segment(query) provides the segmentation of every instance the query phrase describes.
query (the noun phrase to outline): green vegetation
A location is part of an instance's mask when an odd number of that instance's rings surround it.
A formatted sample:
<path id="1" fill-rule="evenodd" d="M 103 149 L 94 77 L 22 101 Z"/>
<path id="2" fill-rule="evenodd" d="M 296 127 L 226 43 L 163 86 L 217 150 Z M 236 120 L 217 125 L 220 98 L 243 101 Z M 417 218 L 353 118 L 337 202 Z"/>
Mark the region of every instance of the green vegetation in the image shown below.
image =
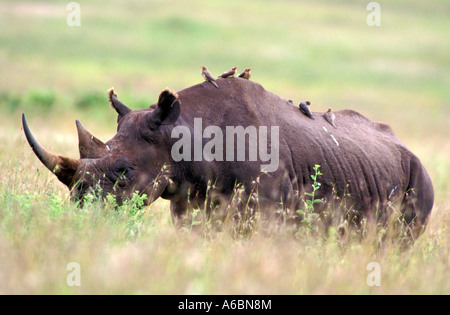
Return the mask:
<path id="1" fill-rule="evenodd" d="M 48 293 L 253 294 L 352 293 L 371 294 L 449 294 L 450 218 L 450 123 L 450 68 L 448 32 L 450 26 L 448 1 L 381 1 L 381 27 L 369 27 L 366 22 L 368 2 L 353 0 L 342 3 L 329 0 L 307 1 L 136 1 L 93 1 L 81 3 L 81 27 L 69 27 L 66 23 L 68 1 L 59 0 L 42 2 L 6 0 L 0 5 L 0 293 Z M 341 240 L 338 227 L 333 227 L 324 238 L 310 231 L 315 229 L 314 192 L 321 187 L 319 169 L 315 169 L 314 188 L 302 214 L 308 228 L 294 232 L 280 227 L 265 227 L 254 222 L 247 226 L 223 227 L 220 232 L 213 230 L 200 209 L 192 214 L 191 227 L 177 230 L 172 225 L 168 201 L 159 200 L 147 207 L 139 208 L 144 197 L 137 196 L 119 208 L 111 198 L 104 204 L 92 197 L 81 210 L 70 202 L 68 191 L 36 158 L 27 144 L 20 125 L 20 114 L 25 111 L 36 138 L 52 152 L 72 157 L 78 157 L 75 119 L 80 119 L 93 134 L 103 140 L 111 139 L 116 129 L 116 114 L 109 108 L 106 92 L 113 85 L 122 101 L 134 109 L 144 108 L 155 102 L 161 90 L 168 87 L 176 91 L 201 81 L 200 65 L 206 65 L 216 75 L 233 66 L 252 68 L 252 79 L 262 84 L 266 89 L 295 102 L 310 100 L 314 111 L 354 109 L 371 119 L 388 123 L 403 142 L 421 159 L 432 178 L 436 195 L 434 208 L 426 231 L 412 247 L 402 251 L 393 243 L 379 248 L 377 233 L 362 240 Z M 369 287 L 366 282 L 368 262 L 379 262 L 381 269 L 381 287 Z M 67 264 L 77 261 L 81 268 L 81 287 L 66 284 Z"/>
<path id="2" fill-rule="evenodd" d="M 318 176 L 323 175 L 319 170 L 320 165 L 315 165 L 313 169 L 315 173 L 310 175 L 313 180 L 312 189 L 313 189 L 311 193 L 305 193 L 306 196 L 312 199 L 306 199 L 304 203 L 305 203 L 305 210 L 296 210 L 296 213 L 300 215 L 302 218 L 301 222 L 303 223 L 306 229 L 312 230 L 316 229 L 312 221 L 320 215 L 314 212 L 314 204 L 323 202 L 321 199 L 315 199 L 315 192 L 319 189 L 321 185 L 318 181 Z"/>

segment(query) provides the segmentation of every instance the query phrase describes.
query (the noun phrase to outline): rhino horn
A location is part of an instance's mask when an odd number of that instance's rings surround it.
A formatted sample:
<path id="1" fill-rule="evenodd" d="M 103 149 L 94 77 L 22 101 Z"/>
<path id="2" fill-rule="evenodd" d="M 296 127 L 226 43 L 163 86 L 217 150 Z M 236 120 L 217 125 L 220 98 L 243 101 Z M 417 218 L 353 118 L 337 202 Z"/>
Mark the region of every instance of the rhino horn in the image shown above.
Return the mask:
<path id="1" fill-rule="evenodd" d="M 106 155 L 109 150 L 107 145 L 100 140 L 94 136 L 82 125 L 80 121 L 76 120 L 76 125 L 78 133 L 80 159 L 91 159 L 100 158 Z"/>
<path id="2" fill-rule="evenodd" d="M 70 188 L 72 185 L 74 176 L 81 161 L 53 154 L 44 149 L 36 140 L 30 130 L 24 113 L 22 116 L 22 123 L 26 138 L 29 144 L 36 155 L 43 164 L 52 172 L 56 175 L 59 180 Z"/>
<path id="3" fill-rule="evenodd" d="M 111 105 L 116 111 L 118 114 L 117 123 L 127 114 L 132 111 L 132 110 L 120 101 L 118 99 L 116 94 L 115 93 L 114 88 L 112 88 L 108 91 L 109 99 Z"/>

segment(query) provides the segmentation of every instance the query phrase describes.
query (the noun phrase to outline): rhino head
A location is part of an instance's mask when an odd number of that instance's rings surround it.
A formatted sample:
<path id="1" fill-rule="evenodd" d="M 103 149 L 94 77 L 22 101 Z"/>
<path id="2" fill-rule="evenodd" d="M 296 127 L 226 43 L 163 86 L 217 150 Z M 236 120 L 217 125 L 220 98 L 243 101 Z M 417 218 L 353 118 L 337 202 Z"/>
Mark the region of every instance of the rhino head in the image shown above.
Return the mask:
<path id="1" fill-rule="evenodd" d="M 146 204 L 150 203 L 163 194 L 170 186 L 170 150 L 164 134 L 167 130 L 168 125 L 173 124 L 178 118 L 180 114 L 180 102 L 177 94 L 167 89 L 161 92 L 157 104 L 151 106 L 147 109 L 134 111 L 119 101 L 112 88 L 109 92 L 109 98 L 112 106 L 118 113 L 118 125 L 116 135 L 105 144 L 86 130 L 80 122 L 76 121 L 78 133 L 80 158 L 75 159 L 57 155 L 49 152 L 38 143 L 31 132 L 24 113 L 22 117 L 23 128 L 28 142 L 39 160 L 64 184 L 69 188 L 72 200 L 82 202 L 85 195 L 93 191 L 100 192 L 102 197 L 108 194 L 115 195 L 119 204 L 125 199 L 131 197 L 134 192 L 147 195 Z"/>

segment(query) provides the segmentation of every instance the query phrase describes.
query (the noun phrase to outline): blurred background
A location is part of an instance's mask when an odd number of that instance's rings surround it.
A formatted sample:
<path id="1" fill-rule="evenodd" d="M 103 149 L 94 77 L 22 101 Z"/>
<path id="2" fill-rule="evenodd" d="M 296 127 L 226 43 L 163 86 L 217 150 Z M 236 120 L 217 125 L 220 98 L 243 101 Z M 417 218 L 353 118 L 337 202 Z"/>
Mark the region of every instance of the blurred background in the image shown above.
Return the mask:
<path id="1" fill-rule="evenodd" d="M 106 102 L 106 92 L 111 87 L 115 88 L 121 100 L 133 109 L 144 108 L 155 102 L 161 90 L 167 87 L 179 90 L 202 81 L 200 65 L 206 65 L 215 76 L 236 65 L 241 72 L 245 67 L 252 67 L 252 78 L 270 91 L 295 102 L 310 100 L 314 111 L 353 109 L 371 119 L 388 123 L 404 143 L 421 158 L 431 175 L 442 200 L 449 196 L 450 110 L 450 2 L 445 0 L 413 0 L 379 1 L 381 26 L 370 26 L 367 20 L 372 11 L 367 9 L 368 1 L 351 0 L 279 1 L 215 1 L 136 1 L 78 1 L 80 26 L 69 26 L 77 7 L 68 7 L 69 1 L 15 1 L 1 0 L 0 5 L 0 135 L 1 163 L 7 165 L 12 148 L 21 148 L 19 152 L 37 163 L 27 147 L 20 125 L 20 114 L 25 112 L 39 141 L 53 152 L 72 157 L 78 157 L 75 119 L 80 119 L 91 132 L 106 142 L 115 134 L 115 113 Z"/>

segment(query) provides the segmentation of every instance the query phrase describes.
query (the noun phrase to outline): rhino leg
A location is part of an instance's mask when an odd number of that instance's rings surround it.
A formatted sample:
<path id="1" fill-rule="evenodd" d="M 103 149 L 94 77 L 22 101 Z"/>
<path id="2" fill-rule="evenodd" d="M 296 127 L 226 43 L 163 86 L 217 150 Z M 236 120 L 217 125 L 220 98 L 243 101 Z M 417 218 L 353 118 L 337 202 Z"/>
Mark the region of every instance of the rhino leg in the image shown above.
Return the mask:
<path id="1" fill-rule="evenodd" d="M 170 202 L 171 218 L 174 225 L 178 228 L 182 227 L 183 225 L 183 219 L 187 217 L 186 214 L 188 209 L 187 204 L 187 200 L 180 199 L 180 200 Z"/>

